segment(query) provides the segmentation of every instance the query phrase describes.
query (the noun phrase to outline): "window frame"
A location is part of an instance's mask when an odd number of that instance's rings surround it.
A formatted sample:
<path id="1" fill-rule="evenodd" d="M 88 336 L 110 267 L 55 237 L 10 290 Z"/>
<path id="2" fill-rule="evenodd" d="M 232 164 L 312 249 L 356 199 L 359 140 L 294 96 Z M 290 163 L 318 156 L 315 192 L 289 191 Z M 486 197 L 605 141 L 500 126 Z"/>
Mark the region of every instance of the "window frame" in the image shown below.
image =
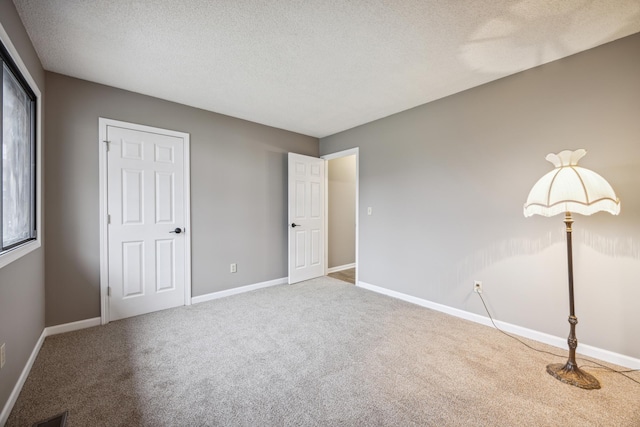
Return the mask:
<path id="1" fill-rule="evenodd" d="M 35 166 L 33 171 L 35 183 L 35 226 L 36 234 L 35 238 L 14 246 L 3 252 L 0 252 L 0 268 L 4 267 L 10 263 L 23 257 L 42 246 L 42 237 L 43 233 L 42 224 L 42 169 L 41 140 L 42 118 L 42 100 L 41 91 L 22 60 L 1 23 L 0 24 L 0 41 L 3 47 L 3 51 L 8 57 L 8 61 L 3 61 L 12 72 L 15 78 L 28 87 L 35 98 L 32 114 L 35 114 L 35 129 L 33 129 L 35 141 Z"/>

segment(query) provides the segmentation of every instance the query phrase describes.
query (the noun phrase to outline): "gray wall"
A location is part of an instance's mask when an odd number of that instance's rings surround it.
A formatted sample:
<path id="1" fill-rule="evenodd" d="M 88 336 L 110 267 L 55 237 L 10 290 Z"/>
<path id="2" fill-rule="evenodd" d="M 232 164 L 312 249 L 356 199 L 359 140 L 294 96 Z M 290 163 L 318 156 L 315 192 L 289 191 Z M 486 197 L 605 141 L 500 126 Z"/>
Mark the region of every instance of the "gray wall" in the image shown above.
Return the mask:
<path id="1" fill-rule="evenodd" d="M 355 263 L 355 241 L 356 173 L 356 155 L 333 159 L 328 161 L 328 238 L 328 264 L 329 268 Z"/>
<path id="2" fill-rule="evenodd" d="M 99 227 L 98 118 L 103 117 L 185 132 L 191 134 L 192 295 L 196 296 L 287 276 L 287 170 L 286 153 L 290 151 L 307 155 L 319 155 L 317 139 L 137 94 L 52 73 L 47 73 L 47 138 L 49 146 L 46 168 L 47 193 L 46 200 L 47 249 L 46 270 L 46 325 L 54 325 L 100 316 L 99 281 Z M 229 274 L 229 263 L 238 263 L 238 273 Z"/>
<path id="3" fill-rule="evenodd" d="M 0 372 L 0 413 L 4 407 L 34 347 L 44 328 L 44 250 L 41 248 L 0 269 L 0 343 L 6 344 L 6 364 Z M 42 93 L 44 99 L 44 72 L 37 56 L 13 5 L 10 0 L 0 0 L 0 22 Z"/>
<path id="4" fill-rule="evenodd" d="M 547 153 L 584 147 L 589 152 L 580 164 L 603 175 L 612 184 L 622 202 L 622 213 L 616 217 L 602 212 L 587 218 L 576 214 L 574 229 L 577 330 L 579 342 L 640 358 L 640 285 L 640 105 L 640 33 L 617 41 L 320 140 L 321 155 L 360 146 L 360 206 L 373 206 L 373 216 L 366 216 L 366 209 L 360 209 L 359 275 L 361 281 L 461 309 L 484 315 L 481 303 L 472 290 L 473 279 L 484 281 L 484 296 L 496 319 L 564 338 L 568 335 L 568 303 L 566 255 L 562 216 L 523 218 L 522 207 L 533 184 L 553 166 L 544 159 Z"/>

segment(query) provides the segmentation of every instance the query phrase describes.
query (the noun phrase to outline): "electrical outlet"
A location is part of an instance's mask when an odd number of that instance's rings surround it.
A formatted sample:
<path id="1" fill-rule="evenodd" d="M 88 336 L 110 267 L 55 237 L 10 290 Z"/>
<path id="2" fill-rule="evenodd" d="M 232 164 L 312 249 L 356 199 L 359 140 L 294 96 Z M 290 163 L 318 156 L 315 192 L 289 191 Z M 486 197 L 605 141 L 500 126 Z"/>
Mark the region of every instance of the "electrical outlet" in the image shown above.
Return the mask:
<path id="1" fill-rule="evenodd" d="M 372 215 L 372 207 L 368 207 L 367 210 L 367 215 Z"/>
<path id="2" fill-rule="evenodd" d="M 6 359 L 5 354 L 5 343 L 3 343 L 0 347 L 0 369 L 2 369 L 4 367 Z"/>
<path id="3" fill-rule="evenodd" d="M 236 263 L 232 263 L 231 265 L 230 263 L 230 272 L 232 273 L 236 273 L 237 271 L 237 265 Z"/>
<path id="4" fill-rule="evenodd" d="M 473 288 L 474 292 L 478 293 L 482 293 L 482 281 L 480 281 L 476 280 L 475 282 L 474 280 Z"/>

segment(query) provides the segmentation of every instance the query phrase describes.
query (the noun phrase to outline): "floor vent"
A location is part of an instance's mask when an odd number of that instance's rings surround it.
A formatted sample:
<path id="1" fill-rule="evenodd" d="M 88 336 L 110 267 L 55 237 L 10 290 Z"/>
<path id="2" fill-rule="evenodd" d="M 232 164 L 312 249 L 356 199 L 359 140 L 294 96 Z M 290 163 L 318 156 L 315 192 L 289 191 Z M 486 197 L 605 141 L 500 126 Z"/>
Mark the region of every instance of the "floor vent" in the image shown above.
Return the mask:
<path id="1" fill-rule="evenodd" d="M 35 423 L 32 427 L 66 427 L 66 422 L 68 411 L 62 413 L 48 419 Z"/>

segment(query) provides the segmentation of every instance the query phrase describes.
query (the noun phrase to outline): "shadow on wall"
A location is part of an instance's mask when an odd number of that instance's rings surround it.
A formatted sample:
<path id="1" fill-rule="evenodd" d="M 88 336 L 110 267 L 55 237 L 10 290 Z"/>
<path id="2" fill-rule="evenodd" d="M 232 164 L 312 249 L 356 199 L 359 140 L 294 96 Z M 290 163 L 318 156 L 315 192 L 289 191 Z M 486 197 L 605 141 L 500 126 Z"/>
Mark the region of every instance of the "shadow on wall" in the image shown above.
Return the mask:
<path id="1" fill-rule="evenodd" d="M 579 244 L 583 244 L 595 250 L 599 253 L 616 258 L 630 258 L 636 260 L 640 260 L 640 240 L 631 236 L 606 236 L 583 229 L 578 231 L 577 236 L 574 230 L 574 236 Z"/>
<path id="2" fill-rule="evenodd" d="M 566 233 L 563 225 L 555 230 L 544 233 L 538 239 L 524 238 L 514 238 L 502 240 L 469 254 L 457 263 L 451 275 L 442 278 L 441 284 L 466 282 L 473 275 L 501 261 L 518 256 L 538 254 L 555 244 L 560 242 L 564 245 Z M 629 258 L 640 261 L 640 239 L 629 236 L 607 236 L 585 229 L 573 229 L 573 242 L 575 246 L 584 245 L 604 255 L 616 258 Z"/>
<path id="3" fill-rule="evenodd" d="M 512 238 L 499 241 L 478 250 L 466 256 L 457 263 L 450 277 L 444 277 L 441 283 L 460 283 L 465 281 L 474 274 L 487 268 L 503 260 L 517 256 L 537 254 L 559 242 L 564 241 L 564 228 L 559 228 L 554 231 L 550 231 L 541 235 L 541 237 L 536 239 L 526 238 Z"/>
<path id="4" fill-rule="evenodd" d="M 525 0 L 513 3 L 502 16 L 484 23 L 469 35 L 469 42 L 461 46 L 458 57 L 471 69 L 486 73 L 514 73 L 556 60 L 576 50 L 580 51 L 634 33 L 636 27 L 633 23 L 640 19 L 640 4 L 635 0 L 620 0 L 616 2 L 616 10 L 612 12 L 609 2 L 592 0 L 568 0 L 556 2 L 542 13 L 533 1 Z M 585 16 L 605 17 L 599 23 L 598 31 L 582 34 L 581 38 L 557 37 L 556 30 L 560 24 L 570 33 L 575 26 L 581 25 Z M 495 61 L 495 58 L 509 58 L 504 61 Z M 608 38 L 602 39 L 602 34 L 607 34 Z"/>

